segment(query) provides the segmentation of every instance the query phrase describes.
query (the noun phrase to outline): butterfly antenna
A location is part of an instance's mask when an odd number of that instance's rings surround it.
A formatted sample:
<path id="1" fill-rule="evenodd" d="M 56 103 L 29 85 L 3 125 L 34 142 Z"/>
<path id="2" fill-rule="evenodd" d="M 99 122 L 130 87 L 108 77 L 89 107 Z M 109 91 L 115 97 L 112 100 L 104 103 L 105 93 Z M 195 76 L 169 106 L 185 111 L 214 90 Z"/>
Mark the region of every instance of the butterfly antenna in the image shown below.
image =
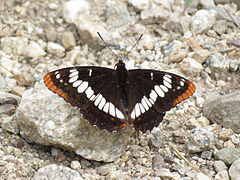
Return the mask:
<path id="1" fill-rule="evenodd" d="M 106 46 L 116 57 L 118 59 L 119 58 L 116 53 L 115 54 L 112 50 L 102 37 L 98 31 L 97 33 Z"/>
<path id="2" fill-rule="evenodd" d="M 124 60 L 135 47 L 138 43 L 142 37 L 143 35 L 142 33 L 134 45 L 127 53 L 122 60 Z"/>

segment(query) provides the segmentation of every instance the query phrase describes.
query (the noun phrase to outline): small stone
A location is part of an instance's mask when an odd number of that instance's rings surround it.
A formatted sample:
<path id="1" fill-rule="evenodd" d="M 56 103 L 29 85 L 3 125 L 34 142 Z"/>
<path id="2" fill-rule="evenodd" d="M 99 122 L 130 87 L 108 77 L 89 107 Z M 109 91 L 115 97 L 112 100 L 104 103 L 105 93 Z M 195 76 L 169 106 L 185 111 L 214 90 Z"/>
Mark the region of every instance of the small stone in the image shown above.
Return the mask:
<path id="1" fill-rule="evenodd" d="M 79 161 L 72 161 L 70 166 L 72 169 L 77 170 L 81 169 L 81 165 Z"/>
<path id="2" fill-rule="evenodd" d="M 1 42 L 0 45 L 0 49 L 6 53 L 8 54 L 19 55 L 23 55 L 24 53 L 25 48 L 28 44 L 28 38 L 24 37 L 4 37 L 6 38 L 1 38 L 0 41 Z"/>
<path id="3" fill-rule="evenodd" d="M 67 167 L 59 166 L 55 164 L 50 164 L 52 165 L 45 166 L 39 169 L 38 170 L 34 175 L 32 179 L 34 180 L 38 180 L 55 179 L 64 179 L 79 180 L 83 180 L 83 179 L 78 172 L 74 170 Z"/>
<path id="4" fill-rule="evenodd" d="M 52 42 L 48 42 L 47 47 L 47 51 L 52 54 L 56 54 L 63 55 L 65 51 L 64 47 L 59 44 Z"/>
<path id="5" fill-rule="evenodd" d="M 70 0 L 65 3 L 63 7 L 63 16 L 66 21 L 70 23 L 77 22 L 79 15 L 88 15 L 91 8 L 90 4 L 85 0 Z"/>
<path id="6" fill-rule="evenodd" d="M 39 44 L 33 41 L 32 41 L 28 44 L 30 45 L 27 45 L 24 51 L 24 55 L 25 57 L 36 58 L 43 56 L 47 55 L 45 54 L 47 53 L 43 50 Z"/>
<path id="7" fill-rule="evenodd" d="M 216 171 L 217 172 L 224 171 L 222 170 L 227 170 L 228 168 L 223 161 L 214 161 L 214 165 L 213 163 L 214 168 Z"/>
<path id="8" fill-rule="evenodd" d="M 210 151 L 203 151 L 201 154 L 201 158 L 204 159 L 211 160 L 212 154 L 214 154 Z"/>
<path id="9" fill-rule="evenodd" d="M 227 148 L 235 148 L 235 145 L 229 140 L 225 142 L 224 143 L 224 147 Z"/>
<path id="10" fill-rule="evenodd" d="M 198 153 L 204 151 L 210 150 L 210 149 L 214 148 L 215 143 L 217 138 L 211 125 L 206 127 L 196 128 L 190 131 L 191 132 L 189 136 L 188 135 L 188 140 L 189 146 L 188 144 L 188 149 L 190 153 Z"/>
<path id="11" fill-rule="evenodd" d="M 155 172 L 155 176 L 161 177 L 162 178 L 166 178 L 171 179 L 175 176 L 170 172 L 170 170 L 166 168 L 160 168 L 162 169 L 157 169 Z"/>
<path id="12" fill-rule="evenodd" d="M 234 72 L 235 70 L 236 72 L 239 68 L 240 62 L 239 60 L 230 60 L 229 69 Z"/>
<path id="13" fill-rule="evenodd" d="M 240 170 L 240 158 L 238 159 L 230 166 L 229 170 L 229 174 L 232 180 L 239 180 Z"/>
<path id="14" fill-rule="evenodd" d="M 47 41 L 53 42 L 57 40 L 57 33 L 54 27 L 48 27 L 46 30 L 46 34 L 45 32 L 46 36 Z"/>
<path id="15" fill-rule="evenodd" d="M 119 1 L 107 1 L 108 9 L 107 7 L 106 17 L 108 26 L 117 28 L 118 27 L 123 26 L 129 23 L 130 19 L 130 15 L 128 11 L 128 9 L 126 3 Z"/>
<path id="16" fill-rule="evenodd" d="M 154 170 L 165 168 L 166 165 L 165 164 L 163 156 L 159 155 L 161 154 L 157 154 L 153 157 L 152 166 Z"/>
<path id="17" fill-rule="evenodd" d="M 195 52 L 194 55 L 194 59 L 200 63 L 201 64 L 202 64 L 206 61 L 207 57 L 211 54 L 208 50 L 204 49 L 195 49 L 194 52 Z"/>
<path id="18" fill-rule="evenodd" d="M 179 63 L 179 65 L 181 69 L 184 73 L 189 74 L 187 75 L 197 76 L 203 71 L 203 67 L 200 63 L 195 60 L 191 58 L 184 58 L 184 60 Z"/>
<path id="19" fill-rule="evenodd" d="M 234 132 L 230 129 L 225 129 L 225 128 L 221 130 L 218 135 L 219 139 L 226 141 L 233 133 Z"/>
<path id="20" fill-rule="evenodd" d="M 170 54 L 169 61 L 171 63 L 177 63 L 182 61 L 187 55 L 186 51 L 184 50 L 179 50 L 181 51 L 175 52 Z"/>
<path id="21" fill-rule="evenodd" d="M 111 169 L 111 167 L 105 166 L 101 166 L 97 168 L 96 167 L 96 172 L 100 175 L 105 176 L 110 173 Z"/>
<path id="22" fill-rule="evenodd" d="M 138 10 L 142 11 L 143 10 L 149 9 L 150 5 L 150 4 L 149 0 L 140 0 L 142 1 L 136 0 L 129 0 L 129 3 Z"/>
<path id="23" fill-rule="evenodd" d="M 10 132 L 14 134 L 19 134 L 20 131 L 19 126 L 17 119 L 15 115 L 8 117 L 4 117 L 3 119 L 2 128 L 6 131 Z"/>
<path id="24" fill-rule="evenodd" d="M 67 50 L 71 49 L 76 46 L 76 43 L 73 33 L 69 31 L 65 31 L 62 35 L 62 43 L 65 49 Z"/>
<path id="25" fill-rule="evenodd" d="M 206 118 L 202 116 L 198 118 L 197 117 L 197 122 L 201 127 L 205 127 L 209 125 L 210 125 L 210 121 Z"/>
<path id="26" fill-rule="evenodd" d="M 198 173 L 192 178 L 195 180 L 211 180 L 211 178 L 206 175 L 202 173 Z"/>
<path id="27" fill-rule="evenodd" d="M 55 157 L 60 153 L 60 149 L 55 148 L 51 148 L 51 154 L 54 158 Z"/>
<path id="28" fill-rule="evenodd" d="M 216 21 L 216 11 L 214 10 L 210 10 L 200 9 L 202 10 L 198 10 L 192 18 L 191 23 L 192 27 L 196 34 L 200 34 L 206 31 L 212 27 Z"/>
<path id="29" fill-rule="evenodd" d="M 219 172 L 215 175 L 214 180 L 230 180 L 228 173 L 228 171 L 226 170 L 224 170 Z"/>
<path id="30" fill-rule="evenodd" d="M 66 160 L 67 157 L 66 156 L 63 152 L 59 152 L 55 158 L 55 159 L 57 162 L 61 162 L 65 160 Z"/>
<path id="31" fill-rule="evenodd" d="M 230 165 L 238 159 L 240 158 L 240 148 L 224 148 L 220 150 L 215 154 L 215 158 L 224 162 L 225 164 L 229 166 Z"/>
<path id="32" fill-rule="evenodd" d="M 203 115 L 213 123 L 216 123 L 226 128 L 230 128 L 231 129 L 236 133 L 240 133 L 240 120 L 239 116 L 240 108 L 239 103 L 240 105 L 240 91 L 238 90 L 236 91 L 225 95 L 219 96 L 221 95 L 210 95 L 207 97 L 205 102 L 203 106 Z M 222 136 L 224 139 L 224 135 L 223 133 Z M 225 134 L 226 137 L 228 135 L 226 134 Z"/>
<path id="33" fill-rule="evenodd" d="M 214 0 L 200 0 L 199 3 L 201 4 L 204 9 L 211 8 L 215 7 Z"/>

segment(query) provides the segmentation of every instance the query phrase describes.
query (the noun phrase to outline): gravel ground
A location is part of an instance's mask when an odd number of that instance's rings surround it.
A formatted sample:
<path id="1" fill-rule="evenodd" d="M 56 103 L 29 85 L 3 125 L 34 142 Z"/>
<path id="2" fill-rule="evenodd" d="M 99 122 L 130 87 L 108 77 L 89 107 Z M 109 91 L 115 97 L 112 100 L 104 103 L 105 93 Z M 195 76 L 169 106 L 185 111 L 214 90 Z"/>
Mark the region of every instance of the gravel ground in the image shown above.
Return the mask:
<path id="1" fill-rule="evenodd" d="M 195 0 L 188 4 L 181 0 L 177 1 L 169 0 L 118 0 L 114 1 L 76 0 L 67 1 L 3 0 L 0 3 L 0 146 L 0 179 L 137 179 L 152 179 L 156 180 L 165 179 L 183 180 L 198 179 L 238 180 L 240 173 L 240 67 L 240 4 L 238 0 Z M 97 36 L 99 31 L 112 50 L 122 58 L 132 47 L 142 33 L 142 38 L 124 61 L 128 69 L 135 68 L 146 68 L 167 71 L 182 75 L 190 80 L 196 85 L 197 89 L 192 97 L 178 105 L 166 114 L 162 123 L 151 131 L 144 134 L 127 131 L 122 134 L 109 135 L 83 123 L 91 132 L 96 132 L 95 136 L 81 134 L 89 144 L 80 144 L 76 149 L 73 138 L 64 134 L 71 131 L 72 123 L 77 123 L 81 118 L 77 111 L 45 88 L 42 79 L 47 72 L 60 68 L 78 65 L 99 65 L 107 67 L 113 67 L 117 61 L 112 53 Z M 59 120 L 51 131 L 45 128 L 43 122 L 48 123 L 57 116 L 62 122 L 69 121 L 69 125 L 58 127 Z M 114 136 L 122 138 L 117 145 L 111 144 L 99 146 Z"/>

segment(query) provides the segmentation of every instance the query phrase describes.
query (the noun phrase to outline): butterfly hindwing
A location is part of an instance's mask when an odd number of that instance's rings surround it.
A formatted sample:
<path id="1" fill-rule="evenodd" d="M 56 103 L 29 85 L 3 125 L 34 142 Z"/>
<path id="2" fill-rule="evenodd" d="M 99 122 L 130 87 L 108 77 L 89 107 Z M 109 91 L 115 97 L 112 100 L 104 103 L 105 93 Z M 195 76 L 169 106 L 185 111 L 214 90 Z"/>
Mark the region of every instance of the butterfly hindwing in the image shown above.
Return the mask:
<path id="1" fill-rule="evenodd" d="M 177 104 L 191 96 L 194 92 L 196 88 L 191 82 L 184 78 L 180 76 L 171 73 L 159 71 L 149 70 L 141 70 L 137 69 L 135 70 L 129 70 L 129 84 L 131 91 L 129 91 L 129 110 L 128 119 L 131 125 L 136 129 L 144 132 L 148 130 L 152 130 L 152 128 L 159 125 L 163 118 L 165 114 L 165 112 L 176 106 Z"/>
<path id="2" fill-rule="evenodd" d="M 49 73 L 44 77 L 44 82 L 48 88 L 52 91 L 56 93 L 63 98 L 68 102 L 80 109 L 80 111 L 83 115 L 92 125 L 96 125 L 100 129 L 105 129 L 111 132 L 120 130 L 126 126 L 123 115 L 121 106 L 119 100 L 120 95 L 116 88 L 116 76 L 114 76 L 115 71 L 113 69 L 98 67 L 86 66 L 84 67 L 76 67 L 60 69 Z"/>

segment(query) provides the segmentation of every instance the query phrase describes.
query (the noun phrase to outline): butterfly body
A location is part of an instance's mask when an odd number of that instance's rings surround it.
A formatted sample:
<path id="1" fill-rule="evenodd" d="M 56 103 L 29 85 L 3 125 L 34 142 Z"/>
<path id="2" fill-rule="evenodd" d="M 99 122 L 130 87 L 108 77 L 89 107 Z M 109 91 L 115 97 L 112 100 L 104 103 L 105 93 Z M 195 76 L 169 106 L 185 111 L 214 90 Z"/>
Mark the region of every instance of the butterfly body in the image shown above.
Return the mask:
<path id="1" fill-rule="evenodd" d="M 44 78 L 44 83 L 49 89 L 63 98 L 68 102 L 77 107 L 83 115 L 92 125 L 96 125 L 100 129 L 104 129 L 110 132 L 119 131 L 126 127 L 127 123 L 133 126 L 136 130 L 144 132 L 151 130 L 161 122 L 165 114 L 165 112 L 176 106 L 177 104 L 191 96 L 194 92 L 196 88 L 193 83 L 182 77 L 171 73 L 147 69 L 137 69 L 127 70 L 122 60 L 119 60 L 114 69 L 94 66 L 79 66 L 60 69 L 46 74 Z"/>

